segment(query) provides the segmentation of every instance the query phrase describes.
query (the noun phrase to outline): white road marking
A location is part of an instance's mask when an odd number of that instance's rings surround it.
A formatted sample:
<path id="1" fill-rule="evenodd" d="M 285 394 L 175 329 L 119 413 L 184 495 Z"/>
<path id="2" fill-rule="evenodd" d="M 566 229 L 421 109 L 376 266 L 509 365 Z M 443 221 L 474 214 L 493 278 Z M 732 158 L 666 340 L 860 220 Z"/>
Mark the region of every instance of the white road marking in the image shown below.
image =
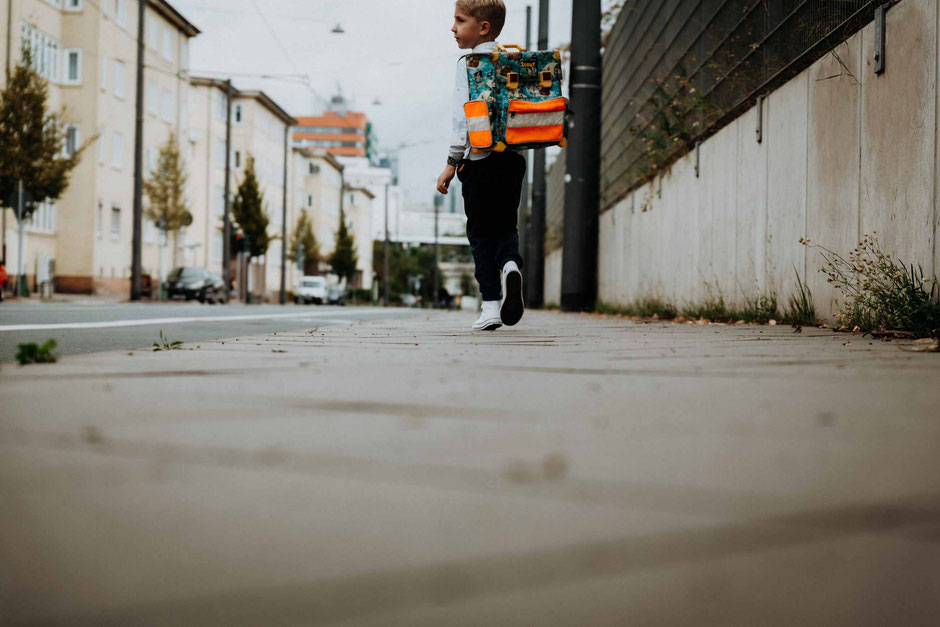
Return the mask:
<path id="1" fill-rule="evenodd" d="M 176 317 L 89 322 L 8 325 L 0 326 L 0 332 L 45 330 L 88 329 L 164 325 L 198 322 L 215 322 L 290 319 L 313 320 L 319 322 L 338 324 L 354 324 L 354 320 L 334 318 L 319 317 L 309 312 L 286 314 L 265 314 L 230 316 L 184 317 Z"/>

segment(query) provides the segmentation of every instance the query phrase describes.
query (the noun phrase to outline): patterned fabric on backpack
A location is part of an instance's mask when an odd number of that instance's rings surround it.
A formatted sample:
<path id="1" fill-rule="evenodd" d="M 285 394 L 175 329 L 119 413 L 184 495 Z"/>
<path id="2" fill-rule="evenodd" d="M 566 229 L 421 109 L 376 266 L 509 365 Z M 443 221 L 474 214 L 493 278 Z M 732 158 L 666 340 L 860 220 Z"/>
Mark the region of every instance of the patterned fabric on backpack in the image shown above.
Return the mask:
<path id="1" fill-rule="evenodd" d="M 511 52 L 502 47 L 498 52 L 466 54 L 470 100 L 465 106 L 470 142 L 474 152 L 503 151 L 507 149 L 521 150 L 559 145 L 564 147 L 567 133 L 567 99 L 562 96 L 563 76 L 560 51 Z"/>

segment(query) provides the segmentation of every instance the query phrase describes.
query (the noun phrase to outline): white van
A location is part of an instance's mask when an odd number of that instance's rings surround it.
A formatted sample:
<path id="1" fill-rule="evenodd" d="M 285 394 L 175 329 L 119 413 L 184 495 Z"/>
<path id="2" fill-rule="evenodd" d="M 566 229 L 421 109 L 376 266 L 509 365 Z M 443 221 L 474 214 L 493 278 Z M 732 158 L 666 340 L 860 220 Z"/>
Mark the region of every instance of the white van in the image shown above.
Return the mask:
<path id="1" fill-rule="evenodd" d="M 310 304 L 308 303 L 322 304 L 326 302 L 328 297 L 328 288 L 326 278 L 317 276 L 305 276 L 300 279 L 299 284 L 295 292 L 295 303 L 300 304 Z"/>

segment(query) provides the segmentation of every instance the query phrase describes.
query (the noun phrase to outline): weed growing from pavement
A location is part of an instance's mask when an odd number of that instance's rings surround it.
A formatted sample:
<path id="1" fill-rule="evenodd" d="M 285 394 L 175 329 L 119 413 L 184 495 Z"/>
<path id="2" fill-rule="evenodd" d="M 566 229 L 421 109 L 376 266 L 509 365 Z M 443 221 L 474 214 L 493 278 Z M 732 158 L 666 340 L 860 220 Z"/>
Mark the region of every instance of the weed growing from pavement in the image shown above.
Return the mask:
<path id="1" fill-rule="evenodd" d="M 169 341 L 164 335 L 162 329 L 159 333 L 159 340 L 153 343 L 153 352 L 168 350 L 176 350 L 180 349 L 183 343 L 182 341 Z"/>
<path id="2" fill-rule="evenodd" d="M 41 345 L 34 343 L 29 343 L 19 344 L 16 359 L 20 365 L 24 365 L 38 363 L 56 363 L 57 357 L 53 352 L 57 345 L 57 343 L 54 339 L 50 339 Z"/>
<path id="3" fill-rule="evenodd" d="M 843 327 L 869 332 L 904 332 L 916 337 L 935 337 L 940 335 L 940 302 L 936 277 L 927 279 L 921 266 L 907 265 L 883 250 L 877 232 L 865 234 L 856 247 L 845 257 L 807 239 L 800 239 L 804 245 L 819 248 L 825 263 L 821 271 L 827 275 L 827 279 L 844 297 L 837 318 Z"/>
<path id="4" fill-rule="evenodd" d="M 818 326 L 820 322 L 816 311 L 812 294 L 808 286 L 801 278 L 798 271 L 794 268 L 795 273 L 798 285 L 798 293 L 790 295 L 788 305 L 784 313 L 783 320 L 795 327 L 808 326 Z"/>

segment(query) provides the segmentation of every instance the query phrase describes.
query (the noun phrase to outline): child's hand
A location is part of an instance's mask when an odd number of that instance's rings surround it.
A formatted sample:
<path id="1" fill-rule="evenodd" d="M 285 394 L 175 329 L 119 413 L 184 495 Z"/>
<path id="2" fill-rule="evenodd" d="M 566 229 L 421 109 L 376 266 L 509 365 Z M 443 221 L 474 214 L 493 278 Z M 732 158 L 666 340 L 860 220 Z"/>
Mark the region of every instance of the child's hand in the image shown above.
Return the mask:
<path id="1" fill-rule="evenodd" d="M 437 191 L 443 195 L 447 195 L 449 186 L 456 174 L 456 168 L 451 165 L 447 165 L 439 177 L 437 183 Z"/>

